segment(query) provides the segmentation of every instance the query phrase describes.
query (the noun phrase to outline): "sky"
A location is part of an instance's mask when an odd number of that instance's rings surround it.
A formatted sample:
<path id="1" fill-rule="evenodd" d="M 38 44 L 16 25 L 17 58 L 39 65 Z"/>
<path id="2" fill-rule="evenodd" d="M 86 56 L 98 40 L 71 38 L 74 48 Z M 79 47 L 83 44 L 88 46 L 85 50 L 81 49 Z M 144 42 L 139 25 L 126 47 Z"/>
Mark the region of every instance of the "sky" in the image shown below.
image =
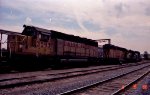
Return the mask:
<path id="1" fill-rule="evenodd" d="M 150 52 L 150 0 L 0 0 L 0 29 L 10 30 L 13 31 L 18 32 L 22 32 L 24 24 L 29 25 L 31 25 L 51 30 L 54 30 L 69 34 L 71 34 L 96 40 L 97 39 L 111 39 L 111 43 L 117 46 L 123 47 L 129 49 L 140 51 L 142 53 L 147 50 L 149 54 Z"/>

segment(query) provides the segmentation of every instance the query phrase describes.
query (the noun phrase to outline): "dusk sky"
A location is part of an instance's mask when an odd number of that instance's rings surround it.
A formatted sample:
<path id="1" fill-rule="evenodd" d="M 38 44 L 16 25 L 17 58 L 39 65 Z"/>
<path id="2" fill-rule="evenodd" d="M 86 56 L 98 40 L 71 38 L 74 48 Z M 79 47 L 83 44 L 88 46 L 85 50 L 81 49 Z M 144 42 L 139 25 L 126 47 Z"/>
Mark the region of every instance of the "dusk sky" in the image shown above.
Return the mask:
<path id="1" fill-rule="evenodd" d="M 0 29 L 10 30 L 18 32 L 22 32 L 24 24 L 31 25 L 47 29 L 54 30 L 55 30 L 69 34 L 73 34 L 75 35 L 92 39 L 98 39 L 109 38 L 112 40 L 112 44 L 129 49 L 136 50 L 140 51 L 142 53 L 147 50 L 149 54 L 150 52 L 150 0 L 0 0 Z"/>

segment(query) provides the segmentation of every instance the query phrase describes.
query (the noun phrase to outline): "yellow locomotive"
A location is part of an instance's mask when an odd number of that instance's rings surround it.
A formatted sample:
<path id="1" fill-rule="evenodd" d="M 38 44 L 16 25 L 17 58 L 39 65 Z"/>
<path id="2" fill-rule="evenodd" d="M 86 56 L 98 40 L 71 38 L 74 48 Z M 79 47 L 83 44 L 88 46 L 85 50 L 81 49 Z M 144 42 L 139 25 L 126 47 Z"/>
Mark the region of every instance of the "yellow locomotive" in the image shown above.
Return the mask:
<path id="1" fill-rule="evenodd" d="M 65 64 L 68 63 L 67 65 L 74 65 L 71 62 L 79 65 L 84 65 L 82 64 L 80 63 L 87 63 L 85 65 L 89 64 L 91 65 L 94 63 L 101 63 L 114 64 L 122 62 L 126 62 L 131 61 L 129 62 L 136 61 L 140 61 L 140 53 L 136 51 L 127 50 L 127 49 L 116 46 L 109 44 L 105 44 L 102 48 L 98 47 L 98 42 L 94 40 L 89 39 L 67 34 L 52 30 L 49 30 L 33 26 L 30 26 L 24 25 L 24 29 L 22 33 L 8 32 L 9 31 L 0 30 L 0 33 L 11 33 L 11 35 L 9 34 L 7 38 L 7 50 L 4 51 L 1 49 L 1 64 L 4 59 L 7 59 L 8 63 L 9 63 L 15 66 L 23 66 L 21 67 L 28 66 L 32 67 L 39 66 L 37 67 L 48 66 L 60 66 L 60 67 Z M 0 46 L 1 47 L 1 43 Z"/>

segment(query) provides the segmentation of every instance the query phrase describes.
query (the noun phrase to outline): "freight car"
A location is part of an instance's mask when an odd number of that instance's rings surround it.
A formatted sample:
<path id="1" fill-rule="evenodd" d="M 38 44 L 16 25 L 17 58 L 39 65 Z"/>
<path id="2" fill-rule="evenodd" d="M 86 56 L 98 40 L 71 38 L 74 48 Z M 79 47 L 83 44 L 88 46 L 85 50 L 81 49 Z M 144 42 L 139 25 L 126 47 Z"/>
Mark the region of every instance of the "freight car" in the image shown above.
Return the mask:
<path id="1" fill-rule="evenodd" d="M 21 34 L 13 35 L 8 35 L 7 44 L 7 51 L 5 55 L 10 56 L 6 58 L 9 59 L 7 60 L 15 66 L 19 66 L 19 65 L 23 67 L 26 66 L 35 67 L 60 66 L 65 64 L 70 65 L 74 65 L 70 63 L 75 63 L 76 66 L 77 62 L 80 65 L 84 65 L 79 63 L 86 63 L 85 65 L 96 63 L 101 64 L 99 63 L 112 64 L 121 63 L 126 62 L 139 61 L 139 57 L 140 53 L 136 51 L 133 51 L 113 45 L 109 44 L 106 44 L 102 47 L 98 47 L 98 43 L 94 40 L 89 39 L 85 38 L 80 38 L 82 37 L 67 34 L 52 30 L 43 29 L 38 27 L 24 25 L 24 29 L 22 33 Z M 41 63 L 43 64 L 38 64 Z"/>

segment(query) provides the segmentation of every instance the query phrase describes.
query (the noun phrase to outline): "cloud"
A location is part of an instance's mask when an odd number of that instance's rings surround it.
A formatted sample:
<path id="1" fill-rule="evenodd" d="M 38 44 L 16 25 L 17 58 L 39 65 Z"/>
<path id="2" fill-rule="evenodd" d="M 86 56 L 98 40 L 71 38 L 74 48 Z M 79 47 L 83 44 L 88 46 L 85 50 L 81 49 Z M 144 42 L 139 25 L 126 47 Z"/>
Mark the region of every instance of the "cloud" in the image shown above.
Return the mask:
<path id="1" fill-rule="evenodd" d="M 134 48 L 138 50 L 143 51 L 146 49 L 150 51 L 148 47 L 150 47 L 147 43 L 147 39 L 148 41 L 150 37 L 149 35 L 150 31 L 150 17 L 149 19 L 150 1 L 148 0 L 133 0 L 135 1 L 129 0 L 94 0 L 96 1 L 90 0 L 37 0 L 32 0 L 28 1 L 24 0 L 12 0 L 14 1 L 6 0 L 1 0 L 0 9 L 0 14 L 1 18 L 0 19 L 0 28 L 4 28 L 12 30 L 21 30 L 24 23 L 36 25 L 45 28 L 57 30 L 67 33 L 83 36 L 88 37 L 94 39 L 107 38 L 111 38 L 113 43 L 114 44 L 129 48 Z M 139 41 L 139 44 L 134 43 Z M 145 48 L 141 49 L 141 46 Z"/>
<path id="2" fill-rule="evenodd" d="M 105 33 L 110 36 L 112 36 L 118 33 L 118 32 L 115 28 L 111 27 L 107 27 L 109 28 L 106 28 L 106 32 Z"/>
<path id="3" fill-rule="evenodd" d="M 0 29 L 4 29 L 7 30 L 21 33 L 23 30 L 23 25 L 14 25 L 16 24 L 12 25 L 2 24 L 0 24 Z"/>
<path id="4" fill-rule="evenodd" d="M 32 19 L 29 17 L 27 17 L 25 21 L 25 24 L 30 25 L 32 25 Z"/>
<path id="5" fill-rule="evenodd" d="M 147 7 L 145 10 L 145 14 L 148 16 L 150 16 L 150 7 Z"/>
<path id="6" fill-rule="evenodd" d="M 94 31 L 92 32 L 96 31 L 100 31 L 100 26 L 99 25 L 95 23 L 90 20 L 88 21 L 83 21 L 82 23 L 85 28 L 90 31 Z"/>
<path id="7" fill-rule="evenodd" d="M 62 13 L 54 12 L 49 11 L 48 14 L 43 14 L 48 16 L 45 17 L 48 17 L 52 20 L 51 21 L 50 23 L 48 19 L 45 20 L 47 20 L 46 23 L 47 21 L 53 26 L 58 26 L 70 29 L 78 29 L 76 30 L 80 29 L 80 25 L 79 27 L 78 23 L 76 19 Z"/>

